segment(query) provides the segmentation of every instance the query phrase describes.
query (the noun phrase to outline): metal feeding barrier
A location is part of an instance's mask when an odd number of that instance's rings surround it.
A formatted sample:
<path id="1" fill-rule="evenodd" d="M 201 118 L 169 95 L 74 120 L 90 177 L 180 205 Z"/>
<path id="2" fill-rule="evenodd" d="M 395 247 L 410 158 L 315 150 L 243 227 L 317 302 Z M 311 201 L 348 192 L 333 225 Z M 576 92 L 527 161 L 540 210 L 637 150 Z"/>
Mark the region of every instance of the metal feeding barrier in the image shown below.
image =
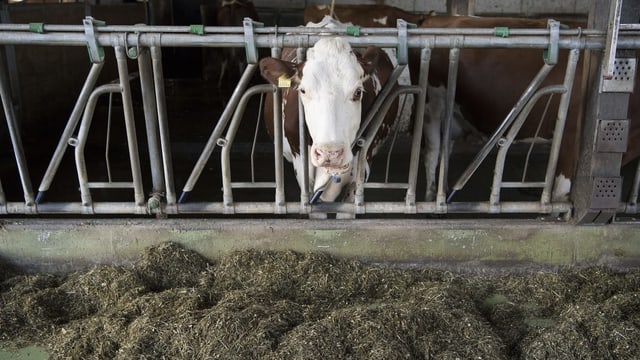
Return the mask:
<path id="1" fill-rule="evenodd" d="M 571 214 L 574 205 L 568 201 L 554 202 L 550 196 L 570 89 L 573 83 L 577 60 L 582 50 L 640 49 L 640 31 L 637 26 L 617 23 L 609 32 L 590 29 L 562 30 L 556 22 L 547 29 L 510 29 L 509 37 L 495 36 L 495 29 L 416 29 L 401 21 L 396 28 L 361 28 L 357 37 L 338 29 L 289 27 L 264 27 L 246 18 L 242 27 L 130 26 L 109 26 L 87 16 L 82 25 L 0 24 L 0 45 L 86 46 L 92 65 L 34 197 L 29 169 L 12 104 L 5 64 L 0 63 L 0 91 L 24 197 L 24 202 L 8 202 L 0 182 L 0 214 L 175 215 L 198 214 L 284 214 L 305 215 L 335 213 L 352 218 L 359 214 L 421 214 L 490 213 Z M 270 48 L 275 56 L 284 47 L 298 48 L 299 57 L 326 33 L 346 37 L 353 47 L 375 46 L 397 49 L 399 64 L 392 75 L 397 77 L 408 62 L 409 49 L 420 50 L 419 84 L 401 86 L 393 92 L 389 82 L 367 116 L 354 147 L 359 159 L 355 174 L 355 201 L 351 203 L 336 202 L 311 205 L 309 188 L 298 189 L 299 201 L 287 201 L 281 127 L 275 126 L 273 149 L 273 181 L 257 181 L 252 174 L 250 181 L 234 181 L 231 149 L 239 126 L 251 98 L 269 92 L 274 94 L 276 124 L 281 117 L 279 89 L 272 85 L 249 86 L 258 64 L 258 48 Z M 459 50 L 467 48 L 533 48 L 548 52 L 552 59 L 546 63 L 511 112 L 448 193 L 449 138 L 443 135 L 437 201 L 424 201 L 417 195 L 428 73 L 432 49 L 450 48 L 450 64 L 444 134 L 449 134 L 453 113 Z M 236 86 L 184 184 L 181 195 L 177 197 L 170 138 L 161 50 L 166 47 L 245 47 L 248 64 Z M 537 181 L 503 181 L 506 153 L 535 102 L 550 94 L 561 96 L 558 129 L 552 142 L 544 179 Z M 92 181 L 86 167 L 85 153 L 92 120 L 98 99 L 104 95 L 120 95 L 123 106 L 131 181 Z M 415 100 L 408 169 L 404 181 L 365 181 L 365 156 L 375 134 L 392 102 L 400 95 L 413 96 Z M 454 194 L 461 190 L 495 146 L 499 147 L 490 198 L 485 201 L 455 201 Z M 73 147 L 80 197 L 66 201 L 47 201 L 46 194 L 53 184 L 68 146 Z M 152 187 L 145 189 L 137 138 L 131 84 L 136 78 L 140 83 Z M 219 165 L 223 200 L 215 201 L 190 196 L 198 184 L 199 178 L 217 147 L 221 148 Z M 559 49 L 570 49 L 570 54 L 564 83 L 538 88 L 545 76 L 555 64 Z M 500 193 L 505 188 L 530 188 L 543 189 L 538 201 L 502 201 Z M 119 77 L 114 83 L 96 86 L 105 61 L 105 52 L 110 48 L 114 50 Z M 133 199 L 121 201 L 93 201 L 92 189 L 133 191 Z M 275 195 L 271 201 L 238 200 L 235 194 L 246 189 L 272 189 Z M 639 166 L 630 200 L 617 205 L 622 212 L 636 212 L 640 174 Z M 405 192 L 395 201 L 366 200 L 367 190 Z M 128 67 L 133 59 L 137 62 L 138 77 L 132 78 Z M 304 121 L 300 121 L 301 149 L 306 150 Z M 304 174 L 304 184 L 309 184 L 308 174 Z M 389 160 L 385 173 L 389 173 Z"/>

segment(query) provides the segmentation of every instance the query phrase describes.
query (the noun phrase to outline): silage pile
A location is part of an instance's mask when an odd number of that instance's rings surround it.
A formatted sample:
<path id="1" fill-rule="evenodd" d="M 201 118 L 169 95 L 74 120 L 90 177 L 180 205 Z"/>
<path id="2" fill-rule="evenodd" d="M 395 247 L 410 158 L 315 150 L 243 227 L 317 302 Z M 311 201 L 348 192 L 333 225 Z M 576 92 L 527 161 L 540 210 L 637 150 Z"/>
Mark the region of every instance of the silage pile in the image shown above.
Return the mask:
<path id="1" fill-rule="evenodd" d="M 370 265 L 317 253 L 274 252 L 253 250 L 234 252 L 213 263 L 171 242 L 147 250 L 136 264 L 130 267 L 105 266 L 61 276 L 43 275 L 0 276 L 0 344 L 17 346 L 39 343 L 49 348 L 52 359 L 449 359 L 635 359 L 640 353 L 640 277 L 638 273 L 615 274 L 603 268 L 595 268 L 514 276 L 474 276 L 427 269 L 411 270 Z"/>

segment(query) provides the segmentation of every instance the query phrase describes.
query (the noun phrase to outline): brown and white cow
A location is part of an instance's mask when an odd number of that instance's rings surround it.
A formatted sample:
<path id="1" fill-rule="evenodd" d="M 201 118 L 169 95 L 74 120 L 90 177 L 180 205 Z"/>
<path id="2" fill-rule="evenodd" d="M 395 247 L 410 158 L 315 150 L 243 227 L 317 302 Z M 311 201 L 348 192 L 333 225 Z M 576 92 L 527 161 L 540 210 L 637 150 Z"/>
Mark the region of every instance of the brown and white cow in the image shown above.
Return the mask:
<path id="1" fill-rule="evenodd" d="M 491 134 L 511 110 L 525 89 L 543 65 L 543 58 L 541 49 L 468 49 L 460 49 L 456 95 L 456 101 L 460 106 L 465 119 L 483 133 Z M 449 61 L 448 49 L 433 49 L 429 72 L 429 109 L 432 115 L 432 121 L 427 120 L 424 126 L 426 146 L 425 162 L 427 174 L 427 200 L 435 199 L 436 183 L 435 175 L 440 149 L 440 126 L 442 105 L 444 100 L 433 95 L 443 95 L 447 80 Z M 577 69 L 561 146 L 553 195 L 553 200 L 567 200 L 569 194 L 577 160 L 578 152 L 577 142 L 579 138 L 583 104 L 582 83 L 582 55 Z M 547 28 L 547 19 L 492 18 L 455 16 L 427 16 L 420 27 L 435 28 L 491 28 L 498 27 L 521 28 Z M 545 110 L 544 101 L 536 105 L 519 133 L 520 138 L 529 138 L 535 135 L 549 139 L 553 134 L 557 110 L 548 113 L 538 133 L 537 126 Z M 562 84 L 567 62 L 568 50 L 561 50 L 558 62 L 541 86 Z M 640 100 L 637 89 L 629 107 L 630 118 L 635 119 L 635 123 L 640 122 L 638 107 Z M 562 22 L 572 28 L 585 27 L 586 23 L 576 22 Z M 560 96 L 555 96 L 549 109 L 557 109 Z M 633 120 L 630 136 L 640 137 L 635 132 Z M 624 162 L 630 161 L 633 157 L 625 154 Z M 412 63 L 416 64 L 417 56 L 414 52 Z M 639 139 L 630 139 L 630 144 L 634 141 L 640 143 Z M 630 145 L 631 151 L 637 146 Z"/>
<path id="2" fill-rule="evenodd" d="M 351 148 L 363 118 L 374 102 L 376 96 L 387 81 L 393 69 L 391 61 L 382 49 L 370 46 L 365 50 L 353 49 L 345 38 L 329 36 L 320 40 L 307 51 L 305 62 L 297 61 L 295 49 L 284 49 L 280 58 L 265 58 L 260 61 L 261 75 L 271 83 L 277 85 L 281 79 L 290 79 L 292 87 L 282 88 L 282 118 L 284 133 L 284 156 L 293 163 L 298 181 L 302 185 L 303 168 L 300 155 L 299 134 L 298 96 L 302 101 L 309 138 L 309 176 L 311 191 L 317 193 L 322 190 L 319 200 L 327 202 L 336 200 L 345 185 L 352 183 L 355 158 Z M 396 118 L 397 104 L 393 105 L 387 114 L 369 150 L 368 158 L 374 155 L 378 147 L 385 139 L 393 122 Z M 274 125 L 272 99 L 266 98 L 265 120 L 268 133 L 273 136 Z"/>

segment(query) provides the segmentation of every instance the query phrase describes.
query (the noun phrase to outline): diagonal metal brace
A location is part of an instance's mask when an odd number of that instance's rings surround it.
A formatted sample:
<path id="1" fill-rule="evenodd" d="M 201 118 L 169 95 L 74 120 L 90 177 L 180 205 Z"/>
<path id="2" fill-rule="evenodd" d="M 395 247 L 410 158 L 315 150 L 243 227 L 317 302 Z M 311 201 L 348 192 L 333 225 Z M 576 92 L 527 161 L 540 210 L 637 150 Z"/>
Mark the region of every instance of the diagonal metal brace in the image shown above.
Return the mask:
<path id="1" fill-rule="evenodd" d="M 244 38 L 247 64 L 257 64 L 259 57 L 254 34 L 254 27 L 262 27 L 265 25 L 262 23 L 253 21 L 251 18 L 247 17 L 243 19 Z"/>
<path id="2" fill-rule="evenodd" d="M 99 44 L 97 39 L 95 30 L 95 26 L 104 26 L 107 24 L 103 21 L 97 20 L 90 16 L 88 16 L 83 19 L 84 31 L 85 29 L 86 42 L 90 60 L 93 63 L 102 63 L 104 60 L 104 50 Z"/>

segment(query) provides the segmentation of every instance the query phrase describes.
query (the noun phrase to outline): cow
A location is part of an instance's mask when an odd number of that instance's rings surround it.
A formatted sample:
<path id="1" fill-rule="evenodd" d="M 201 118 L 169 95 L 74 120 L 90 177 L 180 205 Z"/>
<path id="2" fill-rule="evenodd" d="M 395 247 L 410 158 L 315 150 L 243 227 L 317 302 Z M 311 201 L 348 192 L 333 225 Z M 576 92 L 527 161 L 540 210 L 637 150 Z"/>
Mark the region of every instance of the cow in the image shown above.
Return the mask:
<path id="1" fill-rule="evenodd" d="M 328 15 L 343 23 L 351 22 L 355 25 L 363 27 L 395 27 L 398 19 L 402 19 L 410 23 L 420 25 L 425 18 L 425 14 L 414 13 L 405 11 L 396 7 L 385 5 L 335 5 L 332 14 L 330 5 L 308 5 L 304 10 L 304 19 L 305 23 L 311 22 L 316 23 L 321 21 L 324 17 Z"/>
<path id="2" fill-rule="evenodd" d="M 321 39 L 307 51 L 306 61 L 297 61 L 295 49 L 283 49 L 280 58 L 268 57 L 260 60 L 260 74 L 272 84 L 276 85 L 284 79 L 291 82 L 291 86 L 282 89 L 282 124 L 284 136 L 284 156 L 293 164 L 298 182 L 302 188 L 304 172 L 300 155 L 298 106 L 298 96 L 302 101 L 308 133 L 309 175 L 309 186 L 320 202 L 336 201 L 346 185 L 352 185 L 356 166 L 352 147 L 362 120 L 391 75 L 393 65 L 386 53 L 378 47 L 370 46 L 364 50 L 352 49 L 348 41 L 341 37 L 328 36 Z M 395 120 L 398 107 L 396 100 L 387 113 L 367 154 L 367 159 L 371 158 L 389 134 Z M 273 137 L 274 124 L 272 99 L 269 95 L 265 103 L 265 123 L 268 133 Z"/>
<path id="3" fill-rule="evenodd" d="M 491 134 L 510 111 L 529 83 L 543 65 L 542 49 L 460 49 L 456 95 L 455 100 L 460 107 L 465 119 L 484 134 Z M 432 119 L 426 119 L 424 128 L 425 150 L 425 164 L 427 176 L 426 201 L 434 200 L 436 194 L 436 171 L 440 148 L 440 124 L 442 117 L 444 87 L 447 81 L 449 61 L 448 49 L 433 49 L 429 71 L 428 111 Z M 577 162 L 578 150 L 577 142 L 579 137 L 583 105 L 582 80 L 582 56 L 575 77 L 559 157 L 552 199 L 558 201 L 569 200 L 571 184 Z M 521 28 L 547 28 L 547 19 L 500 18 L 455 16 L 432 16 L 424 19 L 420 26 L 424 28 L 491 28 L 498 27 Z M 518 135 L 522 138 L 541 137 L 549 139 L 553 134 L 556 111 L 548 113 L 539 130 L 537 126 L 545 110 L 545 104 L 541 102 L 535 106 Z M 562 84 L 567 62 L 568 50 L 561 50 L 558 62 L 542 85 Z M 639 122 L 638 115 L 638 93 L 637 89 L 630 105 L 630 117 Z M 577 21 L 562 22 L 572 28 L 585 27 L 585 23 Z M 411 56 L 411 68 L 417 68 L 418 55 L 415 50 Z M 633 138 L 629 143 L 640 143 L 639 135 L 633 128 L 630 133 Z M 625 164 L 638 154 L 629 153 L 622 158 Z M 560 96 L 554 96 L 550 109 L 557 108 Z"/>

